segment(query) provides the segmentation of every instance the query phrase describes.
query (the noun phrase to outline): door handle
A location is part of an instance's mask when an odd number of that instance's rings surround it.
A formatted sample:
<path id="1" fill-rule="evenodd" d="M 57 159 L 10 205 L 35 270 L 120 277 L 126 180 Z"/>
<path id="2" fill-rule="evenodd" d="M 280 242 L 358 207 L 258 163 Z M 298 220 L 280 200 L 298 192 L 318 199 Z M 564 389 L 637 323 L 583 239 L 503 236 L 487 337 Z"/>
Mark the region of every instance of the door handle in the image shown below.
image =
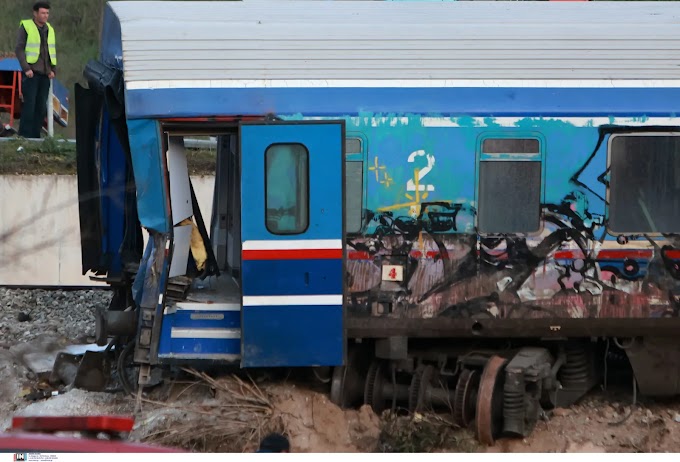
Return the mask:
<path id="1" fill-rule="evenodd" d="M 306 286 L 309 286 L 310 280 L 310 274 L 309 272 L 305 272 L 305 282 Z"/>

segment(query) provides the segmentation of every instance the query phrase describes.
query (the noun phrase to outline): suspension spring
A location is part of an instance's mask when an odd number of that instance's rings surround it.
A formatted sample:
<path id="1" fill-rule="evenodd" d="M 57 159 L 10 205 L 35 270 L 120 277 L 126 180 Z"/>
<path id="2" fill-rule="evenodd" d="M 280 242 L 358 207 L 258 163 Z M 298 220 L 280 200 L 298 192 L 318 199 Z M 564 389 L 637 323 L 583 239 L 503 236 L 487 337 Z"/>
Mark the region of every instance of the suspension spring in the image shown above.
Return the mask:
<path id="1" fill-rule="evenodd" d="M 585 348 L 576 346 L 567 348 L 566 353 L 566 362 L 559 371 L 559 378 L 563 386 L 569 387 L 582 385 L 588 381 L 590 375 L 589 366 L 590 359 L 588 353 Z"/>
<path id="2" fill-rule="evenodd" d="M 505 419 L 518 419 L 523 420 L 525 411 L 524 407 L 524 394 L 520 391 L 504 389 L 503 402 L 503 415 Z"/>

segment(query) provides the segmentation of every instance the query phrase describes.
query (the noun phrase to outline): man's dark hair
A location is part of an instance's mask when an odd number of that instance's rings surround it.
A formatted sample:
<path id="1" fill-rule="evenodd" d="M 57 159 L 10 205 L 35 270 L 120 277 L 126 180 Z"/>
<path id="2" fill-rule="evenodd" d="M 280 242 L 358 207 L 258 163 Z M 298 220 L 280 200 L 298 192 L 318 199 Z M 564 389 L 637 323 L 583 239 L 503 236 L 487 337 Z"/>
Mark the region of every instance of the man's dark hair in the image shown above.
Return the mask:
<path id="1" fill-rule="evenodd" d="M 33 11 L 39 11 L 41 8 L 49 10 L 50 9 L 50 5 L 48 2 L 44 1 L 37 1 L 33 6 Z"/>
<path id="2" fill-rule="evenodd" d="M 271 433 L 264 438 L 261 442 L 258 452 L 267 452 L 276 453 L 285 452 L 290 450 L 290 445 L 288 439 L 284 435 L 277 433 Z"/>

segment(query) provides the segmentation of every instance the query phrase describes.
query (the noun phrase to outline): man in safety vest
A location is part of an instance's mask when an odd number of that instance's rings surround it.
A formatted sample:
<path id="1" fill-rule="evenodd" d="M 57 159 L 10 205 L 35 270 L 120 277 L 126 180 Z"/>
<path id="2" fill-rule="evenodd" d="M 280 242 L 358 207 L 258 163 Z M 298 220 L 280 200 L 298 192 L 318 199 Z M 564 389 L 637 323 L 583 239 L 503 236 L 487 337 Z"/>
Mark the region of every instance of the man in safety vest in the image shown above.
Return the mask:
<path id="1" fill-rule="evenodd" d="M 50 6 L 48 2 L 38 0 L 33 7 L 33 18 L 21 21 L 20 24 L 15 52 L 24 73 L 22 84 L 23 103 L 21 113 L 19 135 L 26 138 L 40 138 L 42 128 L 47 112 L 47 101 L 51 79 L 55 77 L 57 61 L 55 31 L 48 22 Z"/>

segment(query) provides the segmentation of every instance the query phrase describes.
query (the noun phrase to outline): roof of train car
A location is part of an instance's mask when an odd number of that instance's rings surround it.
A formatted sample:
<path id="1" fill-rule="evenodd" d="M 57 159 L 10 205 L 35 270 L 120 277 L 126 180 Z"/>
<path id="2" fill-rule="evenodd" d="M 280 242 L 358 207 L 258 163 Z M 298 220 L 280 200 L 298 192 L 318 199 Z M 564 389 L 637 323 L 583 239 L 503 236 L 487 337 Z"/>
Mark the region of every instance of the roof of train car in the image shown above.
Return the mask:
<path id="1" fill-rule="evenodd" d="M 334 82 L 355 83 L 359 81 L 444 81 L 461 80 L 586 80 L 677 79 L 680 75 L 680 2 L 395 2 L 373 1 L 246 0 L 240 1 L 111 1 L 103 37 L 103 55 L 123 61 L 127 89 L 195 87 L 248 86 L 250 81 L 315 81 L 332 87 Z"/>

